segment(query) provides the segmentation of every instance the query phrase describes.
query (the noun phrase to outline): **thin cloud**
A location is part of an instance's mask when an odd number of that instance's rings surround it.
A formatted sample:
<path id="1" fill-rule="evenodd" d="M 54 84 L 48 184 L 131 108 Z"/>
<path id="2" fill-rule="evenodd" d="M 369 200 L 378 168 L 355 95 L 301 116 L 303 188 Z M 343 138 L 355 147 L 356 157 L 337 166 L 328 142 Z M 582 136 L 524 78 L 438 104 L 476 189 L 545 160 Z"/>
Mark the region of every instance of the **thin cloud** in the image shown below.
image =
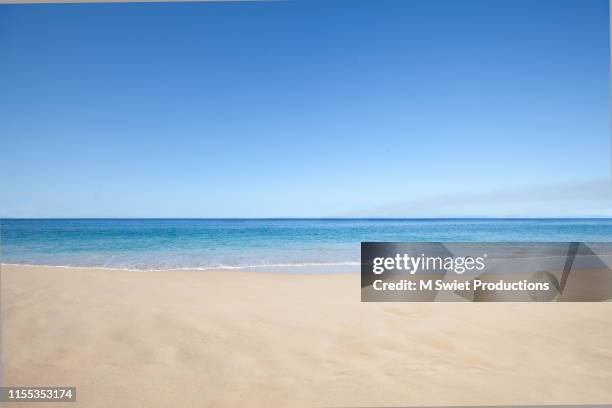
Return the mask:
<path id="1" fill-rule="evenodd" d="M 413 200 L 382 204 L 378 206 L 343 214 L 345 216 L 372 217 L 461 217 L 472 216 L 495 217 L 569 217 L 576 216 L 605 217 L 612 216 L 612 183 L 606 179 L 562 184 L 535 186 L 525 188 L 497 190 L 480 193 L 462 193 L 418 198 Z"/>

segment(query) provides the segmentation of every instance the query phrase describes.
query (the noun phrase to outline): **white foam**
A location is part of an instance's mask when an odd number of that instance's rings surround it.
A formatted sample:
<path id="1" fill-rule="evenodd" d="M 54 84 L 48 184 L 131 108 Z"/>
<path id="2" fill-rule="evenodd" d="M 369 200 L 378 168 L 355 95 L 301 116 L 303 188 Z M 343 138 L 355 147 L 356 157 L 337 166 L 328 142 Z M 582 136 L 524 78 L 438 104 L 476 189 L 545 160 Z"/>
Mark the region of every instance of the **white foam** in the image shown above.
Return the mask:
<path id="1" fill-rule="evenodd" d="M 113 270 L 137 272 L 151 272 L 174 271 L 204 271 L 227 270 L 252 270 L 259 271 L 265 268 L 279 269 L 286 268 L 304 269 L 311 268 L 338 267 L 346 267 L 359 266 L 361 262 L 355 261 L 348 261 L 344 262 L 322 262 L 300 263 L 282 263 L 238 265 L 225 265 L 193 266 L 177 267 L 155 268 L 135 268 L 116 266 L 100 266 L 78 265 L 61 265 L 39 264 L 17 263 L 0 263 L 0 266 L 14 266 L 37 267 L 52 268 L 75 269 Z"/>

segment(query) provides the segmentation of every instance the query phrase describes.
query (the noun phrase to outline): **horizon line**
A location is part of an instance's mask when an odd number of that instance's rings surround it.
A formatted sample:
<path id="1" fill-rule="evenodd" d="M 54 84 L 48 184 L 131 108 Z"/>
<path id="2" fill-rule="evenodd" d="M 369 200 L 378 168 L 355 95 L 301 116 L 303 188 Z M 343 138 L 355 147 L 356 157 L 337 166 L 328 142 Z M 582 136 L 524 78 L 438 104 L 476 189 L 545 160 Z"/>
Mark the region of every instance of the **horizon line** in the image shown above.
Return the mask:
<path id="1" fill-rule="evenodd" d="M 391 221 L 396 220 L 432 221 L 439 220 L 612 220 L 612 216 L 604 216 L 582 217 L 578 216 L 566 217 L 524 217 L 526 216 L 516 217 L 473 216 L 471 217 L 0 217 L 0 221 L 3 220 L 316 220 L 328 220 L 332 221 L 351 220 L 387 220 Z"/>

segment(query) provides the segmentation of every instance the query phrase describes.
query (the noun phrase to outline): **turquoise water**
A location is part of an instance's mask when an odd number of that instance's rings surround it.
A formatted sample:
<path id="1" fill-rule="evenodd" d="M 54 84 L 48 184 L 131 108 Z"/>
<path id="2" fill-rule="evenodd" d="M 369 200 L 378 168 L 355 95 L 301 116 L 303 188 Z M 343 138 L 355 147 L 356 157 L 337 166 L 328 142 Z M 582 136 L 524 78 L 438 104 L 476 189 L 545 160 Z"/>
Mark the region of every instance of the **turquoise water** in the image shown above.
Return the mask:
<path id="1" fill-rule="evenodd" d="M 271 267 L 318 266 L 327 268 L 344 267 L 355 269 L 359 262 L 361 241 L 398 241 L 409 242 L 432 241 L 455 242 L 547 242 L 569 241 L 612 242 L 612 219 L 534 219 L 524 220 L 490 219 L 383 220 L 343 219 L 337 220 L 269 219 L 84 219 L 22 220 L 0 220 L 1 246 L 1 262 L 7 264 L 23 264 L 103 267 L 150 270 L 157 269 L 267 268 Z"/>

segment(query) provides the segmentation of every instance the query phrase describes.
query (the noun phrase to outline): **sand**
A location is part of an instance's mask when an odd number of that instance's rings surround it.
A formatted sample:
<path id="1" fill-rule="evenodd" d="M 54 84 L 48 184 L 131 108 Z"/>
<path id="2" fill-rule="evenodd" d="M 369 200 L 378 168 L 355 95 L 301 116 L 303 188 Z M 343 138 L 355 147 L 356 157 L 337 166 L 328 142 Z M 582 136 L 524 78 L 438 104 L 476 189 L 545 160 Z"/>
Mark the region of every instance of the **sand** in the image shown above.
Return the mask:
<path id="1" fill-rule="evenodd" d="M 382 406 L 496 404 L 600 404 L 612 402 L 612 303 L 360 303 L 359 274 L 313 275 L 270 274 L 228 271 L 206 272 L 140 272 L 42 267 L 3 266 L 1 280 L 3 384 L 8 385 L 76 385 L 78 403 L 34 405 L 80 407 L 325 406 Z"/>

